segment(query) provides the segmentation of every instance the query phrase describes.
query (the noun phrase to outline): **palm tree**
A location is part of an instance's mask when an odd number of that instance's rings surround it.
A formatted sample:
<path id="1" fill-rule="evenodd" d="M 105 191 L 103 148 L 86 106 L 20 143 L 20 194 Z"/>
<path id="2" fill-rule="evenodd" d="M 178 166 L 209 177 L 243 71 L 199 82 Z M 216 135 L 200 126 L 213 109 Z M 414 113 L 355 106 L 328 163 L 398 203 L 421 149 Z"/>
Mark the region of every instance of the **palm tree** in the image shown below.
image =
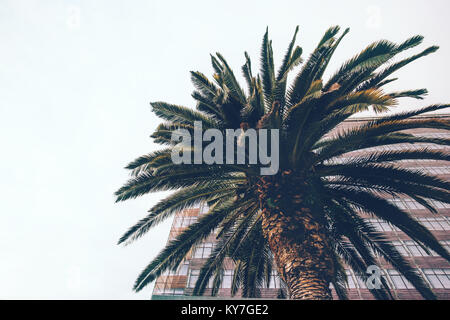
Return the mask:
<path id="1" fill-rule="evenodd" d="M 423 128 L 449 130 L 449 120 L 423 119 L 415 116 L 445 108 L 450 105 L 433 105 L 414 111 L 381 117 L 354 128 L 334 133 L 337 126 L 354 114 L 367 110 L 381 113 L 396 105 L 401 97 L 420 99 L 428 92 L 424 89 L 385 93 L 384 86 L 397 79 L 389 76 L 407 64 L 436 51 L 438 47 L 432 46 L 414 55 L 394 62 L 394 56 L 420 44 L 424 37 L 414 36 L 399 44 L 384 40 L 375 42 L 347 61 L 326 81 L 323 76 L 331 57 L 349 29 L 339 35 L 339 26 L 328 29 L 308 59 L 302 60 L 302 49 L 295 44 L 298 27 L 279 68 L 275 73 L 272 45 L 267 29 L 262 42 L 260 74 L 253 75 L 250 58 L 245 54 L 246 61 L 242 70 L 248 89 L 243 90 L 225 59 L 218 53 L 210 58 L 215 72 L 213 82 L 199 72 L 190 72 L 195 89 L 192 95 L 197 102 L 196 110 L 162 102 L 152 102 L 153 111 L 165 121 L 157 127 L 152 137 L 165 148 L 137 158 L 125 168 L 131 170 L 132 178 L 116 192 L 117 202 L 164 190 L 176 191 L 151 208 L 149 214 L 125 233 L 118 243 L 133 241 L 179 210 L 204 202 L 209 204 L 210 210 L 165 247 L 137 278 L 134 289 L 139 291 L 167 269 L 175 269 L 194 246 L 218 229 L 219 244 L 203 268 L 194 292 L 202 293 L 212 275 L 218 283 L 224 257 L 233 256 L 239 268 L 247 272 L 236 272 L 236 276 L 253 276 L 246 288 L 251 289 L 269 268 L 267 261 L 250 261 L 251 253 L 273 257 L 275 265 L 291 299 L 331 299 L 330 284 L 334 286 L 339 296 L 345 297 L 346 276 L 342 265 L 350 266 L 361 279 L 367 280 L 366 268 L 377 263 L 377 256 L 381 256 L 395 268 L 428 300 L 436 297 L 422 278 L 391 244 L 360 215 L 364 212 L 390 223 L 402 231 L 426 250 L 432 250 L 450 262 L 450 255 L 427 229 L 403 210 L 387 200 L 387 195 L 413 198 L 432 212 L 436 212 L 429 199 L 450 203 L 450 183 L 433 176 L 396 166 L 397 161 L 409 159 L 450 160 L 449 154 L 428 149 L 393 151 L 367 151 L 364 156 L 348 156 L 355 151 L 374 147 L 405 143 L 450 144 L 448 139 L 427 138 L 405 133 L 408 129 Z M 237 164 L 174 164 L 170 157 L 176 142 L 171 140 L 172 133 L 179 129 L 185 129 L 192 133 L 195 121 L 201 121 L 204 130 L 214 128 L 223 132 L 227 129 L 279 129 L 280 170 L 275 175 L 261 176 L 259 165 Z M 376 298 L 387 299 L 393 297 L 383 277 L 381 289 L 371 291 Z M 289 86 L 287 77 L 294 69 L 298 70 Z M 334 160 L 345 154 L 346 162 Z"/>

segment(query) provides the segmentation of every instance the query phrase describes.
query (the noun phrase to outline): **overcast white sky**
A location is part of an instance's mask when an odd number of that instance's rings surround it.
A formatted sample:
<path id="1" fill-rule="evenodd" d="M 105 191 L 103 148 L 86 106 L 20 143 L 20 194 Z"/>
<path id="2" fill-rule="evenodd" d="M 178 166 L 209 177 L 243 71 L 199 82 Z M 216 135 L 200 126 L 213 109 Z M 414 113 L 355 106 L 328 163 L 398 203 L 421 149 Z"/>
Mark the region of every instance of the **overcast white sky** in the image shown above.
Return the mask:
<path id="1" fill-rule="evenodd" d="M 449 102 L 448 79 L 450 48 L 449 1 L 298 1 L 132 1 L 38 1 L 0 0 L 0 7 L 0 198 L 0 299 L 149 299 L 153 285 L 137 295 L 130 290 L 137 275 L 166 242 L 170 220 L 137 242 L 127 247 L 116 246 L 117 239 L 162 196 L 158 194 L 115 205 L 113 193 L 129 176 L 123 168 L 130 160 L 155 148 L 149 137 L 159 122 L 150 111 L 149 102 L 160 100 L 194 107 L 190 94 L 193 88 L 189 81 L 189 70 L 199 70 L 210 75 L 209 53 L 221 52 L 238 74 L 244 61 L 243 53 L 246 49 L 253 58 L 254 72 L 258 64 L 260 44 L 265 28 L 269 27 L 277 63 L 282 57 L 296 25 L 300 25 L 298 41 L 308 55 L 328 27 L 337 24 L 352 29 L 333 59 L 331 70 L 372 41 L 382 38 L 401 41 L 415 34 L 426 35 L 425 45 L 439 44 L 442 50 L 417 62 L 398 74 L 401 78 L 395 88 L 412 89 L 427 87 L 431 93 L 425 102 L 403 101 L 403 108 L 438 102 Z"/>

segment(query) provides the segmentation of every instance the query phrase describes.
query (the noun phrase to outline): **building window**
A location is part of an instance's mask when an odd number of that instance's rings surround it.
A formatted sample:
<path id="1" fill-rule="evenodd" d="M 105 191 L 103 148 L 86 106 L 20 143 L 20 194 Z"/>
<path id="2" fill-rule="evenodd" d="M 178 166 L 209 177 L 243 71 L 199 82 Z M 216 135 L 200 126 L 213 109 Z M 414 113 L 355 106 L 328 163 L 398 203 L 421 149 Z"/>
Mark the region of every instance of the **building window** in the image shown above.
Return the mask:
<path id="1" fill-rule="evenodd" d="M 435 252 L 431 250 L 430 249 L 430 254 L 427 254 L 426 251 L 415 242 L 410 240 L 406 241 L 392 241 L 392 245 L 394 245 L 397 250 L 402 254 L 400 255 L 408 256 L 419 257 L 436 256 L 440 256 Z M 448 251 L 450 251 L 450 240 L 443 240 L 445 241 L 440 241 L 440 244 Z"/>
<path id="2" fill-rule="evenodd" d="M 430 283 L 432 287 L 432 288 L 439 289 L 450 289 L 450 269 L 423 269 L 425 276 Z"/>
<path id="3" fill-rule="evenodd" d="M 444 241 L 440 241 L 441 245 L 449 252 L 450 252 L 450 240 L 446 240 Z M 438 255 L 435 253 L 433 253 L 433 255 Z"/>
<path id="4" fill-rule="evenodd" d="M 200 270 L 191 270 L 189 276 L 187 287 L 190 288 L 194 288 L 197 280 L 198 280 L 200 272 Z M 206 288 L 212 288 L 214 281 L 214 275 L 210 277 L 207 286 L 206 284 Z"/>
<path id="5" fill-rule="evenodd" d="M 360 279 L 362 278 L 355 275 L 356 280 L 359 288 L 365 289 L 367 288 L 366 284 L 363 279 Z"/>
<path id="6" fill-rule="evenodd" d="M 191 270 L 190 273 L 188 281 L 188 288 L 194 288 L 197 280 L 198 280 L 200 272 L 200 270 Z"/>
<path id="7" fill-rule="evenodd" d="M 280 278 L 277 272 L 278 271 L 272 270 L 271 276 L 270 277 L 269 288 L 279 288 L 281 287 Z M 265 287 L 267 287 L 267 283 L 265 283 Z"/>
<path id="8" fill-rule="evenodd" d="M 347 280 L 347 287 L 350 289 L 354 289 L 356 288 L 356 284 L 353 274 L 354 273 L 350 270 L 346 270 Z"/>
<path id="9" fill-rule="evenodd" d="M 430 230 L 443 231 L 450 231 L 450 224 L 445 217 L 421 217 L 416 220 Z M 374 228 L 378 231 L 394 231 L 394 230 L 398 231 L 399 229 L 391 224 L 380 219 L 367 219 L 368 222 L 371 223 Z"/>
<path id="10" fill-rule="evenodd" d="M 450 208 L 450 206 L 443 203 L 439 201 L 435 200 L 432 200 L 430 201 L 435 208 L 439 209 L 443 209 Z"/>
<path id="11" fill-rule="evenodd" d="M 174 225 L 175 228 L 185 228 L 194 223 L 197 221 L 197 217 L 195 216 L 179 216 L 175 218 Z"/>
<path id="12" fill-rule="evenodd" d="M 402 275 L 396 270 L 389 270 L 381 269 L 382 275 L 387 281 L 387 285 L 392 289 L 414 289 L 413 285 Z M 346 270 L 347 278 L 348 283 L 347 284 L 348 289 L 352 289 L 359 288 L 363 289 L 367 288 L 366 284 L 362 278 L 356 276 L 352 270 Z"/>
<path id="13" fill-rule="evenodd" d="M 188 261 L 184 261 L 180 266 L 178 270 L 178 275 L 187 275 L 188 273 L 189 263 Z"/>
<path id="14" fill-rule="evenodd" d="M 184 295 L 184 289 L 176 288 L 178 289 L 174 289 L 174 295 Z"/>
<path id="15" fill-rule="evenodd" d="M 387 222 L 384 221 L 380 219 L 367 219 L 368 222 L 378 231 L 392 231 L 396 230 L 396 228 Z"/>
<path id="16" fill-rule="evenodd" d="M 223 275 L 222 284 L 221 288 L 231 288 L 234 271 L 232 270 L 225 270 Z"/>
<path id="17" fill-rule="evenodd" d="M 407 209 L 407 207 L 405 203 L 400 200 L 402 199 L 388 199 L 389 202 L 397 206 L 398 208 L 403 209 Z"/>
<path id="18" fill-rule="evenodd" d="M 401 241 L 392 241 L 392 245 L 394 245 L 397 250 L 400 254 L 404 256 L 408 256 L 410 255 L 405 246 Z"/>
<path id="19" fill-rule="evenodd" d="M 409 255 L 414 256 L 428 256 L 427 252 L 415 242 L 413 241 L 405 241 L 405 245 L 411 254 Z"/>
<path id="20" fill-rule="evenodd" d="M 202 243 L 195 248 L 192 257 L 195 258 L 208 258 L 213 250 L 214 244 L 210 242 L 204 242 L 206 243 Z"/>
<path id="21" fill-rule="evenodd" d="M 418 221 L 430 230 L 443 231 L 450 231 L 450 225 L 448 221 L 443 217 L 436 217 L 432 218 L 424 217 L 420 217 L 422 218 L 418 218 Z"/>
<path id="22" fill-rule="evenodd" d="M 168 270 L 164 271 L 162 275 L 166 276 L 183 275 L 187 275 L 189 263 L 188 261 L 184 260 L 179 266 L 177 270 Z"/>
<path id="23" fill-rule="evenodd" d="M 169 295 L 176 296 L 184 295 L 184 290 L 182 289 L 174 289 L 167 288 L 160 290 L 159 291 L 154 293 L 165 295 Z"/>
<path id="24" fill-rule="evenodd" d="M 394 288 L 395 289 L 412 289 L 414 288 L 412 284 L 402 275 L 396 270 L 387 270 L 387 273 L 389 277 Z"/>

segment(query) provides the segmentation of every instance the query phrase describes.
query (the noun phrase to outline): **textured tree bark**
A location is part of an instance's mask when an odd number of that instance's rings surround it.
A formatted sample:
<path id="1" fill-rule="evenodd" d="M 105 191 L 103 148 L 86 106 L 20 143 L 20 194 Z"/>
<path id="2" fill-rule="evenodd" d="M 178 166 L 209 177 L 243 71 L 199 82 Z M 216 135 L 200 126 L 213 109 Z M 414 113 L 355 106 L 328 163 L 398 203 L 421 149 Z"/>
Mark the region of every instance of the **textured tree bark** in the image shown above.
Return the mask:
<path id="1" fill-rule="evenodd" d="M 286 182 L 280 180 L 276 177 L 262 177 L 258 184 L 258 190 L 261 206 L 263 219 L 262 224 L 263 232 L 268 242 L 275 259 L 280 275 L 288 287 L 290 299 L 329 300 L 333 298 L 329 287 L 334 271 L 333 260 L 323 224 L 313 215 L 299 192 L 299 186 L 291 185 L 286 189 Z M 291 174 L 291 171 L 283 172 L 283 176 Z"/>

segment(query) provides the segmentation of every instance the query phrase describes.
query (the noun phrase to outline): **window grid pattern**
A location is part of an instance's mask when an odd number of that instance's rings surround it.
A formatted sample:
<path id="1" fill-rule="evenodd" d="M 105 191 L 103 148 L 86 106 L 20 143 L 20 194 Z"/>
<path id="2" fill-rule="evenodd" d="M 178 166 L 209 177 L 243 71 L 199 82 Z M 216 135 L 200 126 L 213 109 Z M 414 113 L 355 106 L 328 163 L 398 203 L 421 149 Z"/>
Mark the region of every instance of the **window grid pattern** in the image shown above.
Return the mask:
<path id="1" fill-rule="evenodd" d="M 189 265 L 189 261 L 184 260 L 179 266 L 177 270 L 167 270 L 162 273 L 162 275 L 167 276 L 183 275 L 187 275 L 188 273 Z"/>
<path id="2" fill-rule="evenodd" d="M 200 271 L 201 270 L 195 269 L 191 269 L 189 274 L 188 283 L 187 287 L 190 288 L 194 288 L 195 286 L 195 284 L 199 277 Z"/>
<path id="3" fill-rule="evenodd" d="M 430 230 L 443 231 L 449 231 L 450 229 L 450 222 L 449 222 L 447 217 L 434 217 L 433 218 L 429 217 L 421 217 L 417 219 L 418 221 Z"/>
<path id="4" fill-rule="evenodd" d="M 167 288 L 161 289 L 156 287 L 153 294 L 158 295 L 165 295 L 176 296 L 180 296 L 184 295 L 184 289 L 176 288 L 177 289 Z"/>
<path id="5" fill-rule="evenodd" d="M 399 231 L 399 229 L 395 227 L 391 224 L 380 219 L 367 219 L 367 220 L 377 231 L 384 232 L 388 231 L 389 232 L 395 231 Z"/>
<path id="6" fill-rule="evenodd" d="M 421 210 L 426 209 L 423 205 L 420 204 L 416 201 L 412 199 L 406 198 L 397 198 L 393 199 L 389 199 L 387 200 L 401 209 L 408 209 L 412 210 L 423 209 Z M 440 201 L 434 200 L 428 200 L 429 204 L 431 205 L 437 209 L 443 209 L 450 208 L 450 204 L 446 204 Z"/>
<path id="7" fill-rule="evenodd" d="M 208 258 L 212 252 L 214 245 L 212 242 L 206 242 L 199 244 L 194 250 L 192 256 L 192 258 Z"/>
<path id="8" fill-rule="evenodd" d="M 433 289 L 450 289 L 450 269 L 433 268 L 431 269 L 417 269 L 425 278 Z M 382 269 L 381 271 L 383 275 L 387 281 L 389 288 L 394 289 L 414 289 L 414 286 L 402 275 L 396 270 L 390 269 L 386 270 Z M 350 289 L 367 289 L 366 284 L 358 277 L 355 274 L 352 270 L 347 269 L 346 272 L 348 281 L 347 288 Z"/>
<path id="9" fill-rule="evenodd" d="M 221 286 L 219 287 L 226 289 L 230 289 L 233 281 L 234 270 L 224 270 Z M 272 271 L 271 277 L 270 279 L 270 283 L 268 287 L 272 289 L 281 288 L 281 281 L 279 276 L 276 271 Z M 188 282 L 188 288 L 195 288 L 195 282 L 199 279 L 200 270 L 190 270 Z M 207 288 L 211 288 L 215 277 L 211 277 L 207 286 Z M 264 287 L 267 288 L 267 283 L 264 283 Z"/>
<path id="10" fill-rule="evenodd" d="M 270 282 L 268 287 L 273 289 L 277 288 L 281 288 L 281 281 L 279 276 L 277 272 L 278 271 L 272 270 L 271 276 L 270 278 Z M 265 283 L 265 287 L 267 287 L 267 283 Z"/>
<path id="11" fill-rule="evenodd" d="M 231 288 L 234 272 L 234 270 L 224 270 L 223 278 L 222 279 L 221 288 Z"/>
<path id="12" fill-rule="evenodd" d="M 396 270 L 385 270 L 384 274 L 386 275 L 387 274 L 390 281 L 390 285 L 391 289 L 414 289 L 414 286 L 402 275 Z"/>
<path id="13" fill-rule="evenodd" d="M 450 231 L 450 222 L 448 221 L 448 217 L 440 216 L 442 217 L 423 217 L 417 218 L 418 222 L 419 222 L 423 225 L 430 230 L 437 231 Z M 377 231 L 384 232 L 400 231 L 399 229 L 391 224 L 380 219 L 367 219 L 368 222 L 372 224 L 372 225 Z"/>
<path id="14" fill-rule="evenodd" d="M 197 221 L 198 217 L 194 216 L 177 216 L 175 219 L 173 226 L 176 228 L 185 228 L 194 223 Z"/>
<path id="15" fill-rule="evenodd" d="M 439 256 L 436 252 L 430 250 L 430 254 L 427 254 L 426 251 L 415 242 L 411 240 L 407 240 L 405 241 L 393 241 L 392 243 L 395 247 L 402 255 L 407 256 L 418 257 Z M 448 251 L 450 251 L 450 240 L 443 240 L 445 241 L 440 241 L 440 244 Z"/>
<path id="16" fill-rule="evenodd" d="M 398 198 L 394 199 L 389 199 L 387 200 L 398 207 L 398 208 L 403 209 L 410 209 L 414 210 L 421 209 L 425 209 L 425 207 L 415 201 L 411 199 L 403 199 Z"/>
<path id="17" fill-rule="evenodd" d="M 433 289 L 450 289 L 450 269 L 434 268 L 418 269 L 418 271 L 423 274 Z M 414 286 L 402 275 L 397 270 L 389 269 L 381 269 L 382 274 L 387 281 L 389 288 L 394 289 L 414 289 Z M 349 289 L 367 289 L 366 283 L 359 277 L 357 277 L 353 270 L 347 269 L 346 272 L 348 282 L 346 287 Z M 221 288 L 229 289 L 231 288 L 234 270 L 225 270 L 222 279 Z M 188 288 L 194 288 L 199 276 L 200 270 L 191 270 L 188 281 Z M 280 279 L 276 272 L 272 272 L 271 280 L 269 288 L 280 288 L 281 284 Z M 213 280 L 213 278 L 211 278 L 208 284 L 207 288 L 211 288 Z M 157 291 L 160 293 L 166 289 Z"/>
<path id="18" fill-rule="evenodd" d="M 437 289 L 450 289 L 450 269 L 446 269 L 435 268 L 431 269 L 424 269 L 422 270 L 426 278 L 429 282 L 432 288 Z"/>
<path id="19" fill-rule="evenodd" d="M 232 281 L 234 272 L 234 270 L 224 270 L 222 278 L 222 280 L 220 288 L 224 288 L 228 289 L 231 288 Z M 195 284 L 199 277 L 200 271 L 199 269 L 191 269 L 189 275 L 187 288 L 194 288 Z M 206 288 L 212 288 L 212 286 L 214 281 L 214 277 L 211 277 Z"/>

